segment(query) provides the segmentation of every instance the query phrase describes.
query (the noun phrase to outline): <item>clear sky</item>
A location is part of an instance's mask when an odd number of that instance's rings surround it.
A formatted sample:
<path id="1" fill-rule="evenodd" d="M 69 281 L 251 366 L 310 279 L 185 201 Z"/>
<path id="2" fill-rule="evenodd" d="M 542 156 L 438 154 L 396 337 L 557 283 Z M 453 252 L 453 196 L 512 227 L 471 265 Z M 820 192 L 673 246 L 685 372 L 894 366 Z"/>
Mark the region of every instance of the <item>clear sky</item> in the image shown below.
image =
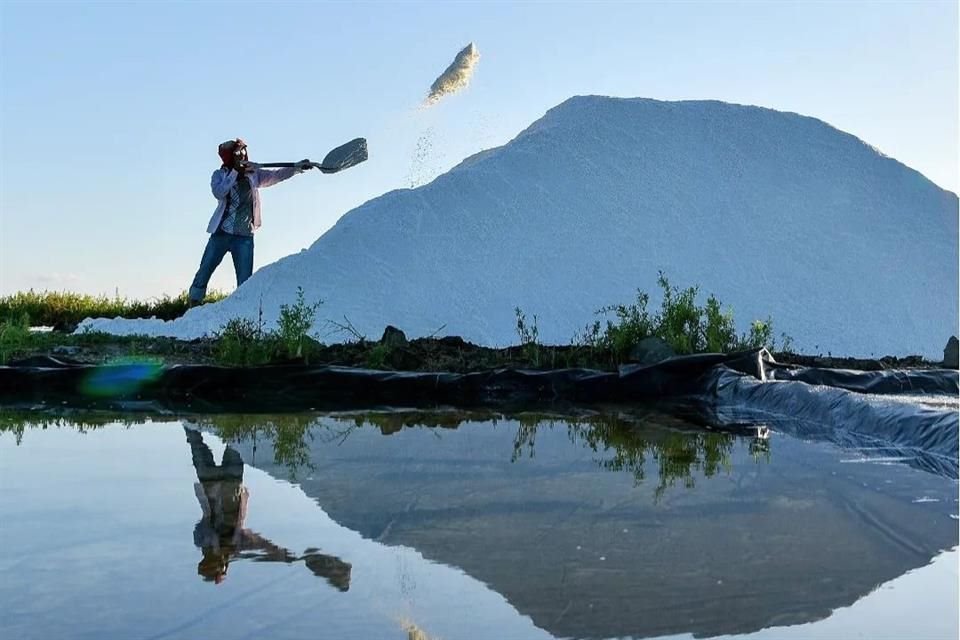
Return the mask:
<path id="1" fill-rule="evenodd" d="M 206 241 L 205 227 L 216 203 L 208 188 L 218 142 L 239 136 L 248 141 L 253 161 L 319 160 L 330 148 L 360 135 L 369 139 L 370 161 L 332 177 L 311 171 L 263 192 L 263 226 L 256 236 L 255 269 L 307 247 L 350 209 L 389 190 L 422 183 L 479 150 L 503 144 L 557 103 L 578 93 L 663 99 L 716 99 L 814 115 L 861 138 L 955 193 L 958 185 L 958 11 L 956 2 L 387 3 L 239 2 L 0 2 L 0 294 L 31 288 L 150 297 L 187 289 Z M 426 110 L 417 109 L 432 81 L 471 40 L 482 54 L 470 88 Z M 210 286 L 232 291 L 235 277 L 228 256 Z"/>

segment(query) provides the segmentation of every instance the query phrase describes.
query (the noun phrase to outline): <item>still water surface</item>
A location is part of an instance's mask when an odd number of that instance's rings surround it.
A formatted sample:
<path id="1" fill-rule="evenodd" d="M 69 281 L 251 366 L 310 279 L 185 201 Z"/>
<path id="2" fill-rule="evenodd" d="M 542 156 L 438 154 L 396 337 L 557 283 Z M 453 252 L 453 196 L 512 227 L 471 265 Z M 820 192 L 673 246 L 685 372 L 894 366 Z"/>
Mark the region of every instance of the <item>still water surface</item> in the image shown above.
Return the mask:
<path id="1" fill-rule="evenodd" d="M 614 638 L 743 636 L 773 638 L 957 638 L 957 482 L 902 465 L 775 433 L 764 439 L 706 432 L 664 415 L 512 416 L 448 412 L 171 418 L 135 423 L 114 416 L 80 415 L 67 419 L 6 418 L 0 426 L 0 638 L 341 638 Z"/>

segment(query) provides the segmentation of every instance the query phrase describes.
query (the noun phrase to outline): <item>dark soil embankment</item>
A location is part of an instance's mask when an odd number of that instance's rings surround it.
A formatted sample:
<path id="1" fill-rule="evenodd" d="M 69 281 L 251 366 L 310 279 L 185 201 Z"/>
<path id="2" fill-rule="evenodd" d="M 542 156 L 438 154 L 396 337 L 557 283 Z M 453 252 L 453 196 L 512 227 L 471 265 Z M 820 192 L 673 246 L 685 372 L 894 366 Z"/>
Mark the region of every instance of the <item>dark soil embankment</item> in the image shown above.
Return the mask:
<path id="1" fill-rule="evenodd" d="M 457 337 L 424 338 L 390 344 L 389 340 L 356 342 L 326 345 L 312 342 L 306 358 L 282 363 L 303 362 L 313 365 L 328 365 L 403 371 L 437 371 L 465 373 L 501 368 L 556 369 L 576 367 L 615 371 L 619 365 L 641 361 L 629 359 L 620 360 L 611 353 L 588 347 L 571 345 L 561 346 L 527 345 L 493 349 L 472 344 Z M 148 358 L 160 360 L 165 364 L 219 364 L 216 339 L 186 341 L 164 338 L 98 336 L 94 339 L 55 333 L 48 336 L 41 345 L 28 346 L 12 355 L 11 361 L 40 356 L 50 356 L 68 362 L 100 364 L 126 358 Z M 808 367 L 870 371 L 919 368 L 938 368 L 942 363 L 925 361 L 919 356 L 897 358 L 890 356 L 879 359 L 866 359 L 778 352 L 773 355 L 779 363 Z"/>

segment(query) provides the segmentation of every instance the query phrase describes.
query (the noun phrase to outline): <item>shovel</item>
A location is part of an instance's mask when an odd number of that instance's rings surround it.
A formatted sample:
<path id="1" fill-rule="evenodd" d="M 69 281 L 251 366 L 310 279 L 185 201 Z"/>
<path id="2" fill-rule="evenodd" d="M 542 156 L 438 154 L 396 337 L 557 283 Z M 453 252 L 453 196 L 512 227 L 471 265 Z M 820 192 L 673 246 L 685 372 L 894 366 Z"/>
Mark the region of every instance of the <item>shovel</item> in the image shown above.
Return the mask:
<path id="1" fill-rule="evenodd" d="M 311 165 L 324 173 L 336 173 L 360 163 L 368 159 L 367 143 L 365 138 L 357 138 L 330 151 L 320 163 L 312 162 Z M 296 162 L 278 162 L 276 163 L 257 163 L 261 168 L 288 168 L 296 166 Z"/>

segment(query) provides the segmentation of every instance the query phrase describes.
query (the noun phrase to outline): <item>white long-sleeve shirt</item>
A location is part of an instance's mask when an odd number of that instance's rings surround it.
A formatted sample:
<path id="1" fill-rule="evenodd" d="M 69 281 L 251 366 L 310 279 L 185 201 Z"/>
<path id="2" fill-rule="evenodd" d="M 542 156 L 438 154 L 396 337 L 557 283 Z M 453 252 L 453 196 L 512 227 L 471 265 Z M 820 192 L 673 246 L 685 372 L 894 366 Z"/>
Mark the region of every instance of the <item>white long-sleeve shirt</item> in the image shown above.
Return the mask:
<path id="1" fill-rule="evenodd" d="M 252 224 L 254 231 L 261 226 L 259 188 L 268 187 L 288 179 L 301 172 L 294 168 L 270 169 L 258 168 L 254 171 L 245 173 L 245 177 L 251 182 L 251 195 L 253 203 L 253 220 Z M 219 227 L 226 209 L 229 194 L 239 176 L 236 170 L 221 167 L 212 174 L 211 181 L 211 190 L 218 203 L 207 227 L 207 233 L 215 233 Z"/>

